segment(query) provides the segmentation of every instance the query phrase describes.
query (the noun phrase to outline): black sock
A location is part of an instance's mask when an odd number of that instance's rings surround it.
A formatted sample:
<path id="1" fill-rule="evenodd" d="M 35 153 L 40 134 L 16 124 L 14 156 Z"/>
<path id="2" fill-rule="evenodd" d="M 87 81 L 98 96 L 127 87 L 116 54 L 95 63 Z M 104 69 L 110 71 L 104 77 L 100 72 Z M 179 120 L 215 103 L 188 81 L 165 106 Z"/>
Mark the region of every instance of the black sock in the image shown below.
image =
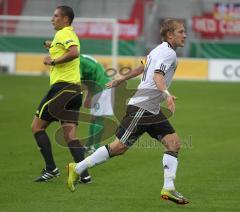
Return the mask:
<path id="1" fill-rule="evenodd" d="M 76 163 L 80 162 L 85 159 L 85 149 L 81 144 L 79 140 L 73 140 L 69 142 L 68 145 L 69 148 L 74 160 Z M 85 170 L 81 175 L 82 178 L 89 176 L 89 174 L 87 170 Z"/>
<path id="2" fill-rule="evenodd" d="M 34 134 L 34 138 L 35 137 L 38 147 L 39 145 L 40 151 L 45 161 L 46 167 L 47 170 L 50 171 L 55 169 L 56 167 L 53 157 L 52 152 L 51 144 L 48 136 L 46 132 L 44 131 L 39 131 Z"/>

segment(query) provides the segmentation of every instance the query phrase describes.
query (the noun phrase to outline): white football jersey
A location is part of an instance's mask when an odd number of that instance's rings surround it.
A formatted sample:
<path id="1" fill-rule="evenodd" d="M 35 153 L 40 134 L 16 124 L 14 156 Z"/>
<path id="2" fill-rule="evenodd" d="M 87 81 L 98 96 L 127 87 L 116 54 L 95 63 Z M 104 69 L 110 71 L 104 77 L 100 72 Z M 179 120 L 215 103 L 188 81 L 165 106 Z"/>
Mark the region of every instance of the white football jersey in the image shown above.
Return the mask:
<path id="1" fill-rule="evenodd" d="M 138 87 L 138 89 L 134 96 L 129 101 L 128 105 L 134 105 L 155 114 L 158 114 L 160 109 L 160 104 L 164 99 L 163 95 L 158 89 L 155 83 L 154 78 L 154 72 L 163 72 L 165 75 L 165 79 L 167 88 L 169 87 L 173 78 L 177 65 L 177 59 L 175 50 L 171 47 L 169 43 L 164 42 L 159 45 L 150 52 L 147 56 L 143 74 L 142 77 L 141 82 Z"/>

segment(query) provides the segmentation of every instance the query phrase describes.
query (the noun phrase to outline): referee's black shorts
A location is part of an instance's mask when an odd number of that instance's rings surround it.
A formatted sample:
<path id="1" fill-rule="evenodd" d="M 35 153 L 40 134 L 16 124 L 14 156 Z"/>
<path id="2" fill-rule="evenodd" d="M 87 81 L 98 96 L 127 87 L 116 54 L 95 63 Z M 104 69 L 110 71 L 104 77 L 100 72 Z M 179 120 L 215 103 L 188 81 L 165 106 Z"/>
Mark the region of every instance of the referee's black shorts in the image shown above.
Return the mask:
<path id="1" fill-rule="evenodd" d="M 74 123 L 78 124 L 79 111 L 82 104 L 82 95 L 80 86 L 76 84 L 74 84 L 63 82 L 53 84 L 50 88 L 50 89 L 44 97 L 39 105 L 35 115 L 41 119 L 50 122 L 57 121 Z"/>
<path id="2" fill-rule="evenodd" d="M 156 115 L 149 112 L 141 108 L 132 105 L 128 105 L 126 113 L 119 126 L 116 131 L 116 136 L 124 145 L 128 147 L 132 146 L 139 137 L 145 132 L 147 132 L 151 137 L 156 139 L 160 141 L 165 135 L 174 133 L 175 131 L 171 124 L 170 123 L 161 111 Z"/>

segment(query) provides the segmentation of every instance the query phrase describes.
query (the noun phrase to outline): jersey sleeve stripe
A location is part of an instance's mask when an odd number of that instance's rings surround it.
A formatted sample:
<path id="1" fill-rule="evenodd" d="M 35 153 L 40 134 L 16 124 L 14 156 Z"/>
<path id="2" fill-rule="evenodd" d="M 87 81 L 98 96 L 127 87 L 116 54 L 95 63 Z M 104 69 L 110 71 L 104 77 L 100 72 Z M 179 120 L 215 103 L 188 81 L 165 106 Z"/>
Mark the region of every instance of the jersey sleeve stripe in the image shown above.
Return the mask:
<path id="1" fill-rule="evenodd" d="M 160 73 L 164 75 L 165 75 L 165 72 L 159 69 L 158 69 L 153 72 L 158 73 Z"/>

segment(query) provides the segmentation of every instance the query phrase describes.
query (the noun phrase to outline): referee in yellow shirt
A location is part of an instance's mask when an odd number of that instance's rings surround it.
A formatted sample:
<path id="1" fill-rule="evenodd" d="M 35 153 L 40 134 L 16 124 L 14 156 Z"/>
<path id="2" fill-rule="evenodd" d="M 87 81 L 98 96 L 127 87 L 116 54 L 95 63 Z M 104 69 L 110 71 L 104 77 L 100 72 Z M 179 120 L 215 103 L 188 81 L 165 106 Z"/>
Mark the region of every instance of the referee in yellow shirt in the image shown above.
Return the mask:
<path id="1" fill-rule="evenodd" d="M 79 66 L 80 62 L 79 58 L 80 50 L 80 45 L 79 40 L 71 25 L 74 18 L 74 13 L 71 7 L 65 6 L 58 6 L 55 10 L 52 19 L 52 23 L 56 31 L 57 31 L 49 49 L 50 55 L 44 57 L 43 63 L 50 66 L 50 89 L 46 95 L 42 100 L 38 108 L 32 123 L 32 131 L 38 146 L 43 157 L 46 165 L 41 174 L 34 182 L 45 182 L 60 175 L 60 173 L 54 161 L 50 140 L 45 130 L 46 130 L 52 121 L 60 121 L 62 127 L 64 138 L 75 161 L 80 163 L 84 158 L 84 148 L 76 136 L 76 131 L 78 120 L 78 113 L 82 102 L 82 98 L 80 84 L 80 75 Z M 92 180 L 87 171 L 81 177 L 80 181 L 87 183 Z"/>

